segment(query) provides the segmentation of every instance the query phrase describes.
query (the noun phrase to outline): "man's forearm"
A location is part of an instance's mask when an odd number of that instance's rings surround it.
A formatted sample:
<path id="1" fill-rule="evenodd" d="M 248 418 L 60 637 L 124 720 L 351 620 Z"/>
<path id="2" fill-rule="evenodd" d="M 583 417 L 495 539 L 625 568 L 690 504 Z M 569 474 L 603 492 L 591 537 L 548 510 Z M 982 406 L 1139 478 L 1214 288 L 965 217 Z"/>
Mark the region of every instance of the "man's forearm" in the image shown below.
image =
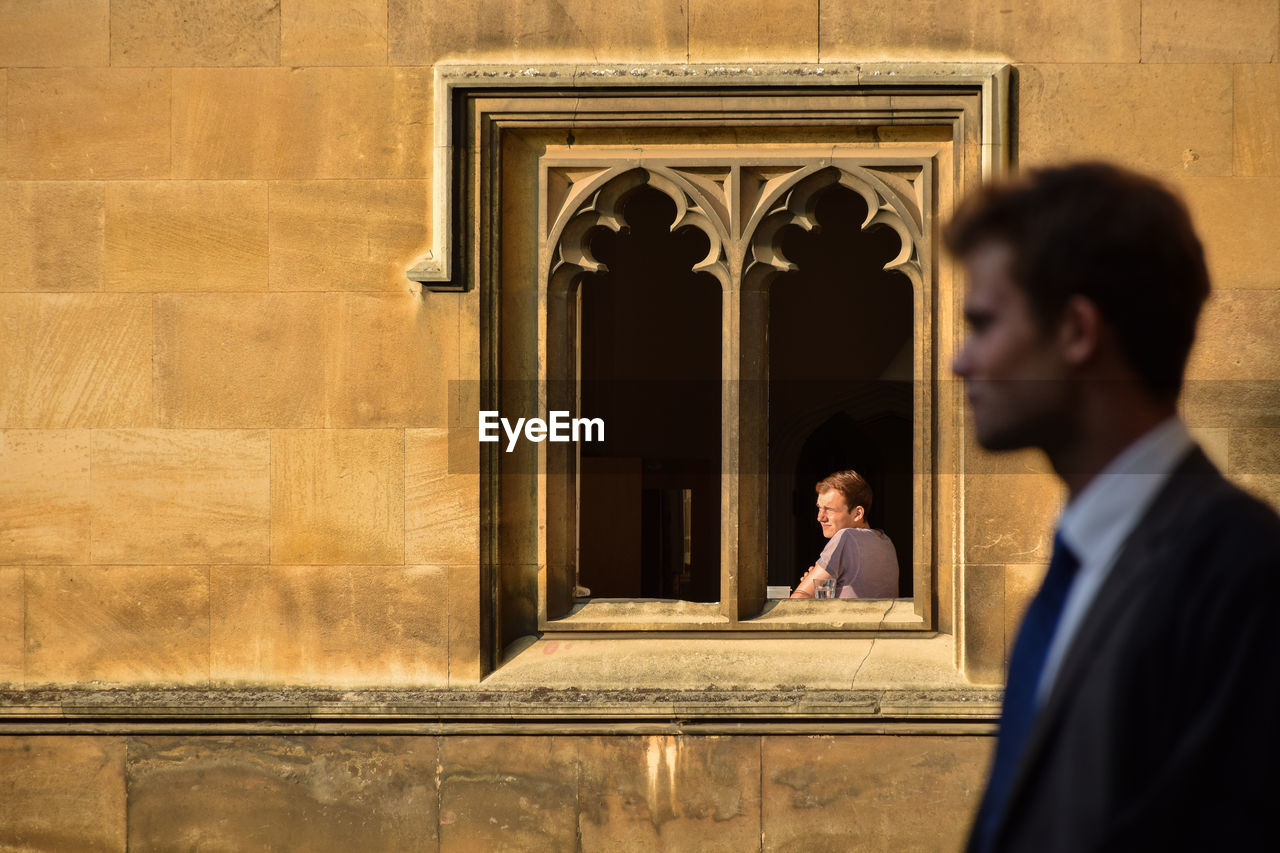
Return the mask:
<path id="1" fill-rule="evenodd" d="M 813 599 L 815 595 L 815 582 L 833 577 L 826 570 L 812 565 L 802 578 L 790 598 L 795 599 Z"/>

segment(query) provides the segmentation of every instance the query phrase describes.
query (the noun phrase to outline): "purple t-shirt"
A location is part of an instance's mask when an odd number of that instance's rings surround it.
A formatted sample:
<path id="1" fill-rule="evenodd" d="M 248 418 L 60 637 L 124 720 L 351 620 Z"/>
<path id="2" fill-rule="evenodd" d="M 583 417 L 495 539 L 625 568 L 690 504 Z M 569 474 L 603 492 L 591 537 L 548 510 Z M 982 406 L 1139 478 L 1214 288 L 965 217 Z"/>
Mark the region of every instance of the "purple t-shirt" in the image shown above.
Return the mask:
<path id="1" fill-rule="evenodd" d="M 815 566 L 823 569 L 836 579 L 836 598 L 898 598 L 898 582 L 899 570 L 895 548 L 887 535 L 880 530 L 859 528 L 843 528 L 835 532 L 823 550 Z"/>

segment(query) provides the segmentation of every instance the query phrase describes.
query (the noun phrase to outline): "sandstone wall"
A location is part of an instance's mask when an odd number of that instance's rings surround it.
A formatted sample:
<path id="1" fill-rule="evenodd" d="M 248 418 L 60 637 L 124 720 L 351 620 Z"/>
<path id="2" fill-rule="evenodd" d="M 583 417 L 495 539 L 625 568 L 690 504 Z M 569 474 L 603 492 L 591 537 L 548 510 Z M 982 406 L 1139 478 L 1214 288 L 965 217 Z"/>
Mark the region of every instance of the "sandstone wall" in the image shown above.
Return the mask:
<path id="1" fill-rule="evenodd" d="M 464 374 L 470 322 L 453 297 L 416 294 L 403 272 L 430 243 L 432 63 L 444 59 L 504 62 L 845 62 L 872 60 L 1005 60 L 1015 65 L 1013 153 L 1020 168 L 1080 157 L 1109 157 L 1164 178 L 1187 198 L 1207 246 L 1216 287 L 1191 364 L 1186 414 L 1210 454 L 1237 480 L 1280 504 L 1280 334 L 1280 0 L 1046 0 L 1037 4 L 975 0 L 639 0 L 628 5 L 587 0 L 0 0 L 0 683 L 20 691 L 46 685 L 276 685 L 466 687 L 481 677 L 475 481 L 447 473 L 448 380 Z M 359 838 L 385 848 L 497 849 L 503 844 L 604 850 L 699 841 L 703 849 L 821 849 L 805 842 L 834 827 L 852 847 L 948 848 L 963 830 L 988 739 L 886 736 L 697 738 L 517 737 L 13 736 L 1 740 L 0 846 L 166 849 L 192 843 L 323 848 Z M 979 682 L 998 680 L 1002 650 L 1046 560 L 1058 489 L 1033 459 L 992 463 L 1004 476 L 965 484 L 966 597 L 983 608 Z M 489 836 L 506 819 L 513 835 Z"/>
<path id="2" fill-rule="evenodd" d="M 0 738 L 0 761 L 22 767 L 23 778 L 0 781 L 0 843 L 8 849 L 180 850 L 534 850 L 735 851 L 934 850 L 958 847 L 962 829 L 953 816 L 975 795 L 986 738 L 874 737 L 396 737 L 150 737 L 96 737 Z"/>

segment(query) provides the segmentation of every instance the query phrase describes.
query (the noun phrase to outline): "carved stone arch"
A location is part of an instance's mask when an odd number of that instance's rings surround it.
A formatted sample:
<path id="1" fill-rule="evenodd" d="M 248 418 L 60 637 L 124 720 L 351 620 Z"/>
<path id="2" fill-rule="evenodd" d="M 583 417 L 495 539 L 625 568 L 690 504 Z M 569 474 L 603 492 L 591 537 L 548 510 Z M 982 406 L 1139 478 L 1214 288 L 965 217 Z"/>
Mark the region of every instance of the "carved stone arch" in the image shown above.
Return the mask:
<path id="1" fill-rule="evenodd" d="M 830 187 L 839 185 L 859 195 L 867 205 L 867 214 L 860 226 L 862 230 L 882 223 L 897 232 L 901 247 L 897 255 L 884 265 L 884 270 L 900 272 L 908 277 L 916 293 L 920 293 L 925 279 L 920 250 L 923 240 L 923 213 L 911 182 L 897 175 L 852 164 L 810 166 L 795 172 L 761 197 L 744 230 L 746 249 L 743 265 L 743 285 L 745 289 L 763 289 L 776 273 L 795 270 L 795 264 L 786 258 L 781 246 L 781 235 L 784 229 L 794 225 L 810 231 L 816 227 L 815 210 L 817 198 Z"/>
<path id="2" fill-rule="evenodd" d="M 648 186 L 661 192 L 674 202 L 677 214 L 669 229 L 673 232 L 686 226 L 696 228 L 708 237 L 709 247 L 706 256 L 692 266 L 692 271 L 712 273 L 726 292 L 732 284 L 726 248 L 729 241 L 728 226 L 721 213 L 725 202 L 708 198 L 703 190 L 677 171 L 661 166 L 615 167 L 601 171 L 585 182 L 586 186 L 573 188 L 556 214 L 546 243 L 553 249 L 547 278 L 552 293 L 568 292 L 582 272 L 606 272 L 608 267 L 591 253 L 591 233 L 600 226 L 616 233 L 626 225 L 625 201 L 640 186 Z"/>

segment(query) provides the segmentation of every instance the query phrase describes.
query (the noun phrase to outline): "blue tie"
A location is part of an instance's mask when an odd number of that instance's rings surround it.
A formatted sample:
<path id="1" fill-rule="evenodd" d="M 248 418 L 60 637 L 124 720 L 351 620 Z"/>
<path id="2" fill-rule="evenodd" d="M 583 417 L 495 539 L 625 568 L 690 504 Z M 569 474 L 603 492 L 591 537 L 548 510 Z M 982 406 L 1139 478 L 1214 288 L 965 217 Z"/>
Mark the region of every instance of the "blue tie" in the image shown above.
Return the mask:
<path id="1" fill-rule="evenodd" d="M 1055 538 L 1053 555 L 1042 586 L 1029 607 L 1023 621 L 1012 653 L 1003 704 L 1002 719 L 993 767 L 977 820 L 976 851 L 991 850 L 997 820 L 1001 814 L 1037 711 L 1036 695 L 1048 650 L 1054 636 L 1068 592 L 1079 566 L 1079 561 L 1062 539 L 1060 532 Z"/>

